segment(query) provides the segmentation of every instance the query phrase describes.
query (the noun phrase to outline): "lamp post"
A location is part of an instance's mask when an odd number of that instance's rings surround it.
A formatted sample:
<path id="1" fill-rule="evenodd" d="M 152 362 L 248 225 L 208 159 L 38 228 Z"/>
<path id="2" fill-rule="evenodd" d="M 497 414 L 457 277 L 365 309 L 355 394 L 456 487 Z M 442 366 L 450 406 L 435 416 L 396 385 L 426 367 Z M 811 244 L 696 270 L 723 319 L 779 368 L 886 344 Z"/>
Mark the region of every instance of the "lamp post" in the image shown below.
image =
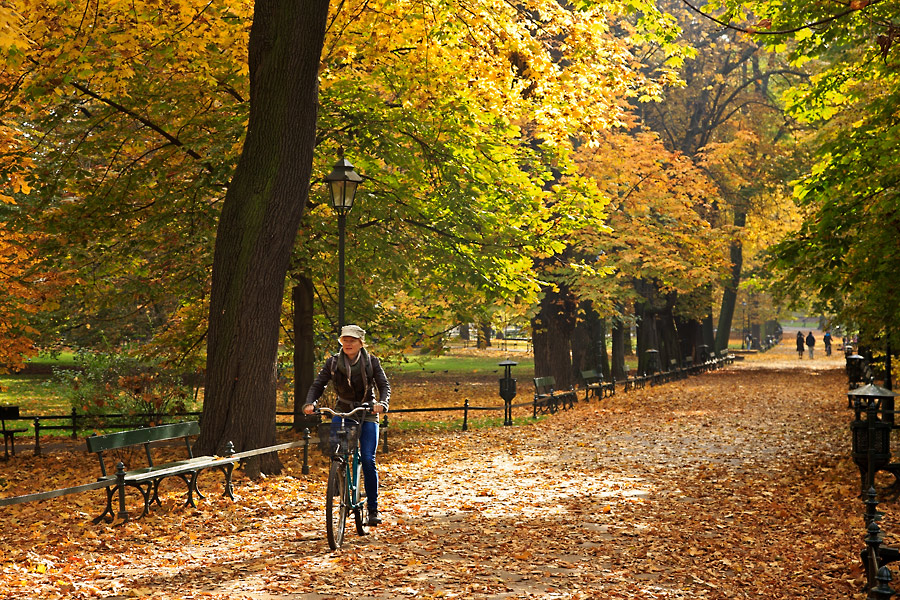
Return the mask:
<path id="1" fill-rule="evenodd" d="M 345 260 L 345 232 L 346 216 L 352 208 L 358 185 L 362 180 L 361 176 L 355 172 L 352 164 L 342 157 L 335 164 L 332 172 L 325 177 L 325 182 L 329 184 L 332 206 L 338 215 L 339 245 L 339 276 L 338 283 L 339 293 L 338 316 L 338 332 L 344 324 L 345 292 L 345 276 L 344 272 Z"/>

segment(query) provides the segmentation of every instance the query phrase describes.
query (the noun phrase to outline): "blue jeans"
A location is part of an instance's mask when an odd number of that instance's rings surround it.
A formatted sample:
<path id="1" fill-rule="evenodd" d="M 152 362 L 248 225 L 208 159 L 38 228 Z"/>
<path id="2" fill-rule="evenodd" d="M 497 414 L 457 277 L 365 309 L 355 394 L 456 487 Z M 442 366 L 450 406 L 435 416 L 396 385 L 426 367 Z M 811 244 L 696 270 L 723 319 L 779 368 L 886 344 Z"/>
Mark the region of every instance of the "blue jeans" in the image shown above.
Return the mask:
<path id="1" fill-rule="evenodd" d="M 377 467 L 375 459 L 379 436 L 379 422 L 363 421 L 359 439 L 360 455 L 368 507 L 370 512 L 377 511 L 378 507 L 378 491 L 379 485 Z M 340 425 L 341 417 L 334 417 L 331 426 L 332 439 L 336 437 L 336 432 Z M 347 418 L 346 425 L 352 425 L 351 421 Z"/>

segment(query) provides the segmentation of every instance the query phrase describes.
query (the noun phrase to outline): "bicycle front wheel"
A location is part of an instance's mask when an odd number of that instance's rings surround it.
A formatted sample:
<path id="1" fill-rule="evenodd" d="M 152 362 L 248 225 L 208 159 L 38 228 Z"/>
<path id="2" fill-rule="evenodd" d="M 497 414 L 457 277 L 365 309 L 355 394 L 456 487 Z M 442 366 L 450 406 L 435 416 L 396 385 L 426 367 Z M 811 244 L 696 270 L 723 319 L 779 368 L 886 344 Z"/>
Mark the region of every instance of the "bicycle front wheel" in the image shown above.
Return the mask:
<path id="1" fill-rule="evenodd" d="M 345 528 L 349 507 L 348 489 L 346 479 L 346 472 L 344 463 L 339 460 L 332 460 L 326 492 L 326 531 L 329 545 L 332 550 L 337 550 L 343 543 Z"/>

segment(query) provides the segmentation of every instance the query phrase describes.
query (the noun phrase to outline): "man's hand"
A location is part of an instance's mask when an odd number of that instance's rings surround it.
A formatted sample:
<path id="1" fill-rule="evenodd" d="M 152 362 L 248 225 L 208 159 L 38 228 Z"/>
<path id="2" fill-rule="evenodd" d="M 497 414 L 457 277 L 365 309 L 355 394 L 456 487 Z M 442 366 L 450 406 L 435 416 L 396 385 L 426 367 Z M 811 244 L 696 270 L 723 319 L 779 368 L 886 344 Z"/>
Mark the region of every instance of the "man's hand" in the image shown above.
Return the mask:
<path id="1" fill-rule="evenodd" d="M 315 408 L 313 404 L 305 404 L 302 408 L 303 413 L 306 415 L 312 415 L 315 410 Z"/>
<path id="2" fill-rule="evenodd" d="M 373 412 L 377 414 L 383 413 L 385 409 L 383 405 L 376 403 L 373 408 Z"/>

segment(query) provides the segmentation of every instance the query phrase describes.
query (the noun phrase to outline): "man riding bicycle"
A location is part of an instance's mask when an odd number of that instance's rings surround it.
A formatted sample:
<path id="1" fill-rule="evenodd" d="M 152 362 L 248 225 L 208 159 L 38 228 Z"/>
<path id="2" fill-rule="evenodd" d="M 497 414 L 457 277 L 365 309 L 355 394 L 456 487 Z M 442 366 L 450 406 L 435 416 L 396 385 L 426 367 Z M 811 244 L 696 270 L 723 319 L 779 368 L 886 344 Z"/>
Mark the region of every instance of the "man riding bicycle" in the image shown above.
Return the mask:
<path id="1" fill-rule="evenodd" d="M 338 399 L 334 410 L 347 412 L 365 403 L 373 404 L 373 412 L 365 416 L 361 426 L 359 441 L 364 483 L 368 503 L 369 525 L 374 526 L 383 522 L 378 513 L 378 474 L 375 458 L 379 435 L 379 415 L 388 411 L 390 396 L 390 385 L 378 358 L 369 354 L 365 348 L 365 330 L 356 325 L 343 326 L 339 339 L 342 350 L 328 358 L 310 387 L 303 409 L 304 414 L 312 414 L 329 381 L 333 382 Z M 340 424 L 338 416 L 332 422 L 332 432 Z M 379 392 L 379 399 L 375 403 L 375 386 Z"/>

